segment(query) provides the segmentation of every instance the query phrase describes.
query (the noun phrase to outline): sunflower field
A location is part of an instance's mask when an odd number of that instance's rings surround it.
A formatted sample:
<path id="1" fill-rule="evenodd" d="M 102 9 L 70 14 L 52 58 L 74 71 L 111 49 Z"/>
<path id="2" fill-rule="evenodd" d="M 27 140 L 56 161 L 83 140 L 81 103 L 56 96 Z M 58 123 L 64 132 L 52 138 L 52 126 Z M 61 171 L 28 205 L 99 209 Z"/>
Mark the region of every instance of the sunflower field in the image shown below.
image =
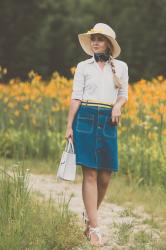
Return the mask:
<path id="1" fill-rule="evenodd" d="M 10 158 L 16 157 L 20 159 L 26 158 L 51 159 L 59 161 L 59 158 L 66 142 L 65 137 L 67 118 L 72 89 L 72 78 L 68 79 L 56 72 L 54 72 L 48 81 L 44 81 L 38 73 L 31 71 L 28 75 L 28 79 L 25 83 L 19 79 L 11 79 L 8 84 L 0 83 L 0 156 Z M 166 125 L 166 79 L 161 75 L 150 80 L 142 79 L 132 84 L 129 84 L 129 98 L 127 103 L 122 108 L 121 122 L 118 127 L 119 167 L 121 174 L 126 174 L 129 181 L 135 180 L 139 184 L 144 183 L 149 184 L 158 183 L 162 186 L 166 186 Z M 70 72 L 74 74 L 75 67 L 73 67 Z"/>

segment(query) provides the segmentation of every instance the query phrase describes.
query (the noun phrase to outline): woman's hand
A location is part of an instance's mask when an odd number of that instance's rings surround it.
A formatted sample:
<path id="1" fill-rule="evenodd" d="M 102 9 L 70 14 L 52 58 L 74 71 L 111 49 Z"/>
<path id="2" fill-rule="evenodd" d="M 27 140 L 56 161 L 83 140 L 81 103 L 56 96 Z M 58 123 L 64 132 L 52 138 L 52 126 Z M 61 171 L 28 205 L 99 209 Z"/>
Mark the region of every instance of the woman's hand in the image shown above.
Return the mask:
<path id="1" fill-rule="evenodd" d="M 73 131 L 72 127 L 67 127 L 65 138 L 66 139 L 67 139 L 71 138 L 73 143 Z"/>
<path id="2" fill-rule="evenodd" d="M 112 123 L 116 125 L 118 125 L 120 121 L 121 111 L 121 104 L 117 103 L 113 106 L 112 111 Z"/>

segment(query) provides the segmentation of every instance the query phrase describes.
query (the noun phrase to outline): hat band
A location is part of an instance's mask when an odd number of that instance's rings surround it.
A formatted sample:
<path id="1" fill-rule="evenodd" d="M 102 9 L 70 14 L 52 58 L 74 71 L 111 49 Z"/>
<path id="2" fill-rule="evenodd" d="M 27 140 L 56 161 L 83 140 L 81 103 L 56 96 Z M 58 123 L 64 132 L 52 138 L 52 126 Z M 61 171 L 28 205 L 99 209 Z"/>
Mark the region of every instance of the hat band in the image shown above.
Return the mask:
<path id="1" fill-rule="evenodd" d="M 90 29 L 92 30 L 88 30 L 87 33 L 87 34 L 92 33 L 103 33 L 103 30 L 101 29 Z"/>

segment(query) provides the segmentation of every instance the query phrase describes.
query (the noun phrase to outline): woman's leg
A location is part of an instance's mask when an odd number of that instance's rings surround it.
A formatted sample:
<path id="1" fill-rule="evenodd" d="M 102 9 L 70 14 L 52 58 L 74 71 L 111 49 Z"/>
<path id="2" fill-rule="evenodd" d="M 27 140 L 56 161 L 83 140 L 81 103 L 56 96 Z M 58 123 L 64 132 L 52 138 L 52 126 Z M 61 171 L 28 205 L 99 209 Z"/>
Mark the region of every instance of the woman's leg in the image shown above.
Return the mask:
<path id="1" fill-rule="evenodd" d="M 83 176 L 82 189 L 82 195 L 85 208 L 88 215 L 89 221 L 89 223 L 92 227 L 96 227 L 97 225 L 97 170 L 83 166 L 82 167 Z"/>
<path id="2" fill-rule="evenodd" d="M 101 202 L 104 196 L 106 189 L 106 182 L 108 186 L 108 176 L 110 176 L 107 172 L 107 174 L 102 172 L 99 173 L 97 170 L 83 166 L 82 167 L 83 176 L 82 189 L 82 193 L 84 204 L 88 217 L 89 221 L 85 232 L 88 233 L 89 229 L 88 227 L 89 225 L 92 227 L 96 227 L 98 226 L 97 217 L 97 208 L 98 200 Z M 96 233 L 91 233 L 90 241 L 92 244 L 97 246 L 99 243 L 99 239 Z M 97 183 L 98 177 L 98 173 L 99 175 L 99 183 L 99 187 Z M 98 187 L 99 189 L 99 194 L 100 196 L 98 198 Z"/>
<path id="3" fill-rule="evenodd" d="M 82 192 L 83 199 L 85 207 L 88 217 L 89 221 L 87 225 L 86 231 L 88 234 L 89 229 L 89 225 L 92 227 L 96 227 L 98 226 L 97 219 L 97 170 L 88 168 L 84 166 L 82 166 L 83 173 Z M 91 233 L 90 237 L 90 241 L 92 245 L 93 245 L 100 246 L 99 239 L 96 233 Z M 101 244 L 103 243 L 101 240 Z"/>
<path id="4" fill-rule="evenodd" d="M 110 171 L 103 170 L 99 170 L 98 172 L 97 181 L 98 196 L 97 205 L 97 209 L 98 209 L 101 203 L 104 198 L 107 188 L 108 187 L 112 172 Z"/>

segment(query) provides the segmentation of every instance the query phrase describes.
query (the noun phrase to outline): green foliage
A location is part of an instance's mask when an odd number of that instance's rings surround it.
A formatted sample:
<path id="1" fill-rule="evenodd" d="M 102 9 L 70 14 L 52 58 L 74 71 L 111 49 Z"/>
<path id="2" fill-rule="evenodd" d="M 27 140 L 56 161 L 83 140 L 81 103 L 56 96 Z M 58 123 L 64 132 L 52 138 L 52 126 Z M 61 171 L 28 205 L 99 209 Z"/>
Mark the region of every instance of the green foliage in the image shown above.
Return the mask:
<path id="1" fill-rule="evenodd" d="M 93 0 L 63 0 L 59 1 L 49 0 L 45 0 L 39 1 L 35 0 L 23 1 L 1 0 L 0 7 L 0 28 L 1 32 L 0 49 L 0 65 L 7 68 L 9 72 L 5 79 L 17 76 L 27 79 L 27 73 L 32 69 L 42 74 L 44 78 L 48 78 L 51 73 L 55 70 L 66 76 L 70 76 L 69 68 L 77 64 L 79 60 L 89 58 L 83 51 L 80 45 L 77 37 L 78 33 L 86 32 L 90 28 L 97 22 L 104 22 L 110 25 L 115 31 L 117 35 L 117 39 L 122 49 L 121 55 L 117 59 L 123 60 L 127 62 L 129 66 L 130 83 L 141 78 L 150 78 L 156 75 L 165 75 L 165 56 L 166 52 L 165 41 L 166 34 L 165 23 L 166 7 L 165 0 L 156 1 L 154 0 L 143 1 L 121 0 L 117 1 L 113 0 L 105 0 L 101 1 Z"/>
<path id="2" fill-rule="evenodd" d="M 9 249 L 15 250 L 22 249 L 43 249 L 47 250 L 52 249 L 56 250 L 63 249 L 69 250 L 85 245 L 81 228 L 77 223 L 75 215 L 70 211 L 68 206 L 70 199 L 69 201 L 63 200 L 58 204 L 53 203 L 51 196 L 48 202 L 39 202 L 36 196 L 30 192 L 28 170 L 24 169 L 23 165 L 17 163 L 11 167 L 12 171 L 8 172 L 6 168 L 0 168 L 0 249 L 10 250 Z"/>
<path id="3" fill-rule="evenodd" d="M 0 132 L 0 156 L 4 156 L 8 158 L 26 159 L 27 157 L 34 158 L 45 159 L 50 158 L 54 160 L 58 160 L 59 158 L 58 157 L 62 151 L 62 146 L 63 148 L 66 141 L 65 142 L 64 136 L 60 133 L 56 132 L 52 132 L 48 130 L 43 133 L 42 131 L 34 132 L 32 132 L 28 130 L 21 130 L 9 129 L 4 132 Z"/>

